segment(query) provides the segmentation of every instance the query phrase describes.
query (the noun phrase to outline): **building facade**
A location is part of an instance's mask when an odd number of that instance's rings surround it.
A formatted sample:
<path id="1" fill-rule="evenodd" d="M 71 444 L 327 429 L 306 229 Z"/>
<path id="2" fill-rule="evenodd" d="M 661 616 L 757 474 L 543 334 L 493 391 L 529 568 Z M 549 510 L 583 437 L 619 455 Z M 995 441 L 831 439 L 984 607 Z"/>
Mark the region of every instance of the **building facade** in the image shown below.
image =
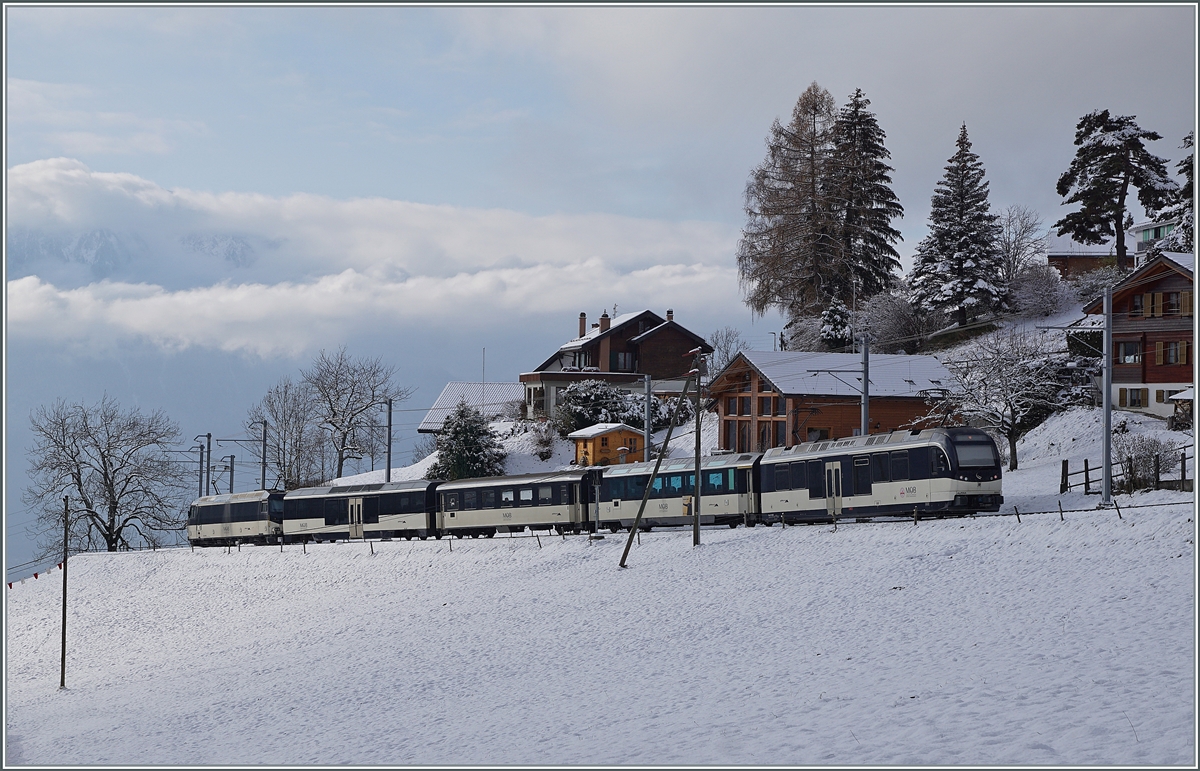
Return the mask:
<path id="1" fill-rule="evenodd" d="M 624 463 L 641 462 L 644 457 L 643 436 L 639 430 L 622 423 L 597 424 L 571 433 L 567 437 L 575 442 L 575 464 L 583 466 L 595 465 L 604 466 Z M 620 453 L 623 448 L 626 452 Z"/>

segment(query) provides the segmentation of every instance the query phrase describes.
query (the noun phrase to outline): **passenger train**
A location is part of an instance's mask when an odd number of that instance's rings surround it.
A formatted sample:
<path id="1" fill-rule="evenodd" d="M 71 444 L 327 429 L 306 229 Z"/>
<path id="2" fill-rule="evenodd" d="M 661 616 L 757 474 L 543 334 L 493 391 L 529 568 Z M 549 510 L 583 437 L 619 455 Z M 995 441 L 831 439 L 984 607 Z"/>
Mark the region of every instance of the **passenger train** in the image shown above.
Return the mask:
<path id="1" fill-rule="evenodd" d="M 374 484 L 312 487 L 283 493 L 265 491 L 203 497 L 191 504 L 187 535 L 194 545 L 224 545 L 237 542 L 286 543 L 364 539 L 483 537 L 534 530 L 576 533 L 631 530 L 646 490 L 651 487 L 639 529 L 692 525 L 694 513 L 695 460 L 665 459 L 651 484 L 655 462 L 646 462 L 513 476 L 441 481 L 423 480 Z M 997 511 L 1003 502 L 1001 462 L 992 438 L 980 429 L 938 428 L 818 441 L 756 453 L 714 455 L 701 459 L 700 524 L 743 526 L 835 522 L 843 518 L 865 521 L 878 518 L 958 516 Z"/>

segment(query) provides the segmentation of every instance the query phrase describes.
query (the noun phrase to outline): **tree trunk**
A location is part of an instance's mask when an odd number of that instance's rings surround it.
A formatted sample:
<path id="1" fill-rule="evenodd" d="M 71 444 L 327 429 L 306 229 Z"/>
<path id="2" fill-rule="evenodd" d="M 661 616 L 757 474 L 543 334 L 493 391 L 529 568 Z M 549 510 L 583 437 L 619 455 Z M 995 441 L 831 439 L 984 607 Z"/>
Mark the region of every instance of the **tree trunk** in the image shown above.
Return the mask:
<path id="1" fill-rule="evenodd" d="M 1010 461 L 1009 462 L 1009 471 L 1014 471 L 1018 469 L 1017 451 L 1016 447 L 1017 441 L 1017 436 L 1010 434 L 1008 437 Z"/>
<path id="2" fill-rule="evenodd" d="M 1128 261 L 1125 240 L 1125 232 L 1124 219 L 1126 211 L 1126 201 L 1130 177 L 1129 170 L 1131 151 L 1127 149 L 1125 155 L 1125 165 L 1121 183 L 1115 224 L 1117 265 L 1119 270 L 1123 271 L 1128 269 Z"/>

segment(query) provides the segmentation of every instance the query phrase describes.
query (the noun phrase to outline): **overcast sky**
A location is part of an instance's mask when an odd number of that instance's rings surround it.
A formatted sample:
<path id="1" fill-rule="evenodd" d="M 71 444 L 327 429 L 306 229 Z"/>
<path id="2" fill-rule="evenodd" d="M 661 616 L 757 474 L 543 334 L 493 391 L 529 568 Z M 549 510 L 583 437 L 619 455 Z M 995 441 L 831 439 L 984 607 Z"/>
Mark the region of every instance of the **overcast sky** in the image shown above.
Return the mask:
<path id="1" fill-rule="evenodd" d="M 753 318 L 742 303 L 734 263 L 744 185 L 774 118 L 786 121 L 799 94 L 814 80 L 842 104 L 861 87 L 886 134 L 905 218 L 898 223 L 904 267 L 925 231 L 930 199 L 963 122 L 987 171 L 994 210 L 1018 203 L 1038 209 L 1048 224 L 1062 215 L 1054 183 L 1070 161 L 1075 123 L 1085 112 L 1106 107 L 1164 135 L 1151 149 L 1174 162 L 1195 117 L 1196 29 L 1195 5 L 1062 7 L 515 8 L 6 8 L 6 512 L 10 560 L 21 562 L 26 514 L 21 504 L 30 409 L 58 398 L 94 401 L 106 390 L 125 405 L 167 409 L 186 435 L 241 436 L 244 413 L 283 374 L 295 375 L 320 348 L 345 345 L 353 355 L 383 355 L 417 391 L 406 408 L 428 407 L 448 379 L 479 380 L 486 348 L 487 380 L 514 380 L 576 333 L 578 312 L 674 308 L 677 320 L 699 334 L 734 325 L 759 348 L 768 348 L 779 317 Z M 397 458 L 407 459 L 421 411 L 398 418 Z M 247 464 L 239 475 L 246 485 L 258 476 Z M 250 453 L 231 443 L 217 448 L 224 454 Z"/>

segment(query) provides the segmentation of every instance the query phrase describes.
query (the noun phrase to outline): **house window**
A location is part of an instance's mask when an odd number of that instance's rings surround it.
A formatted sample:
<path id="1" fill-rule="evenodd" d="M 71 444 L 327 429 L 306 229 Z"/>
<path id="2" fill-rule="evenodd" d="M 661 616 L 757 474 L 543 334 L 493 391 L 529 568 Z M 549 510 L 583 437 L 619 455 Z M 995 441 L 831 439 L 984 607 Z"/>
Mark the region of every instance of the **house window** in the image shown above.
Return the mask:
<path id="1" fill-rule="evenodd" d="M 774 431 L 774 446 L 781 447 L 786 446 L 786 421 L 773 421 Z"/>
<path id="2" fill-rule="evenodd" d="M 617 371 L 621 371 L 625 372 L 634 370 L 634 358 L 632 352 L 617 352 L 616 357 L 617 366 L 616 367 Z"/>
<path id="3" fill-rule="evenodd" d="M 829 438 L 830 432 L 829 428 L 809 428 L 807 431 L 807 441 L 810 442 L 825 440 Z"/>
<path id="4" fill-rule="evenodd" d="M 1118 364 L 1136 364 L 1141 362 L 1141 358 L 1142 350 L 1140 341 L 1134 342 L 1121 342 L 1117 344 L 1117 354 L 1116 359 Z"/>
<path id="5" fill-rule="evenodd" d="M 737 420 L 725 421 L 725 427 L 723 449 L 732 450 L 736 450 L 737 436 Z"/>
<path id="6" fill-rule="evenodd" d="M 741 453 L 746 452 L 750 452 L 751 424 L 749 421 L 738 421 L 738 433 L 737 452 Z"/>
<path id="7" fill-rule="evenodd" d="M 608 438 L 607 436 L 603 436 L 602 438 L 601 436 L 601 447 L 606 449 L 609 445 L 608 444 Z"/>
<path id="8" fill-rule="evenodd" d="M 772 397 L 759 397 L 759 415 L 764 416 L 772 414 Z"/>
<path id="9" fill-rule="evenodd" d="M 751 415 L 751 397 L 739 397 L 740 404 L 739 405 L 739 414 L 745 416 Z"/>
<path id="10" fill-rule="evenodd" d="M 771 447 L 771 443 L 772 435 L 770 423 L 766 422 L 760 422 L 758 426 L 758 443 L 757 452 L 763 452 Z"/>
<path id="11" fill-rule="evenodd" d="M 737 409 L 738 401 L 737 397 L 728 397 L 727 400 L 726 411 L 726 415 L 737 415 Z"/>
<path id="12" fill-rule="evenodd" d="M 1164 294 L 1164 304 L 1163 315 L 1168 316 L 1177 316 L 1181 315 L 1180 292 L 1168 292 Z"/>
<path id="13" fill-rule="evenodd" d="M 1145 406 L 1142 402 L 1142 389 L 1138 389 L 1128 389 L 1128 395 L 1127 406 L 1135 408 L 1139 408 Z"/>
<path id="14" fill-rule="evenodd" d="M 1141 294 L 1136 294 L 1131 296 L 1128 311 L 1128 315 L 1134 317 L 1140 317 L 1144 315 L 1144 296 Z"/>

